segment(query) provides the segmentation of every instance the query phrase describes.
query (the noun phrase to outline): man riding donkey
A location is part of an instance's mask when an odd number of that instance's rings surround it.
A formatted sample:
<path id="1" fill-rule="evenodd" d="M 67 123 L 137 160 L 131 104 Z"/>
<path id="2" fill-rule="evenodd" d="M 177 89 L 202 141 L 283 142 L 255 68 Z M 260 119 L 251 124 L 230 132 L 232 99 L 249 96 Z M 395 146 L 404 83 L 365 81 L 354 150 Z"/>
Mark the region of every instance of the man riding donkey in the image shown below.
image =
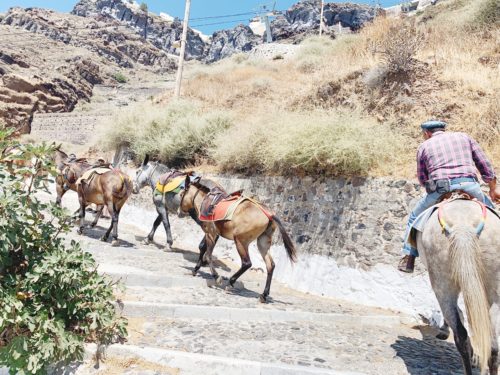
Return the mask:
<path id="1" fill-rule="evenodd" d="M 411 246 L 406 240 L 413 224 L 419 215 L 427 209 L 438 203 L 443 194 L 453 191 L 460 190 L 490 207 L 494 208 L 493 202 L 500 202 L 500 186 L 497 186 L 496 176 L 491 163 L 476 141 L 464 133 L 456 132 L 445 132 L 446 123 L 441 121 L 428 121 L 421 124 L 423 135 L 425 140 L 420 146 L 417 153 L 417 173 L 420 184 L 425 187 L 427 193 L 416 205 L 410 214 L 406 230 L 405 241 L 402 251 L 404 255 L 399 264 L 398 269 L 403 272 L 411 273 L 414 269 L 415 259 L 418 255 L 417 249 Z M 484 182 L 489 184 L 489 197 L 483 193 L 476 175 L 476 167 L 480 173 Z"/>

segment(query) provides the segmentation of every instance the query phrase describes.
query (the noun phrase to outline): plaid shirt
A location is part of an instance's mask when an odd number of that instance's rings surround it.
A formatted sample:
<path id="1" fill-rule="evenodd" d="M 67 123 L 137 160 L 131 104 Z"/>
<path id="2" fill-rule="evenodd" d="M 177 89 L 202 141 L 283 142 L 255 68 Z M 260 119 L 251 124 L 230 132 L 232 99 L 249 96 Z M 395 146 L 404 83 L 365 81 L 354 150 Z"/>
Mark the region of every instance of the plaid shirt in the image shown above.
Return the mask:
<path id="1" fill-rule="evenodd" d="M 495 178 L 495 173 L 491 164 L 477 142 L 464 133 L 437 131 L 432 137 L 421 144 L 417 153 L 417 173 L 420 184 L 423 185 L 427 180 L 450 179 L 461 177 L 476 177 L 476 166 L 481 174 L 483 180 L 488 183 Z"/>

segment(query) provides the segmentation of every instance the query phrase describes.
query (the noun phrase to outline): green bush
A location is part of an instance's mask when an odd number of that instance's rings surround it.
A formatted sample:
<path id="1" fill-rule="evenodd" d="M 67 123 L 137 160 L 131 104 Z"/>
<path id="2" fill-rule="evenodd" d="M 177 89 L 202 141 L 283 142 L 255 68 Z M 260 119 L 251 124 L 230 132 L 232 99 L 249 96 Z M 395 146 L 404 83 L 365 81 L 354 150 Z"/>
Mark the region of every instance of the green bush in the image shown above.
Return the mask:
<path id="1" fill-rule="evenodd" d="M 9 367 L 11 374 L 45 374 L 49 365 L 84 359 L 84 343 L 89 342 L 105 345 L 123 341 L 126 336 L 126 319 L 116 316 L 113 300 L 113 282 L 97 273 L 97 266 L 91 255 L 83 251 L 77 243 L 65 244 L 64 235 L 70 230 L 69 217 L 63 210 L 52 203 L 44 203 L 36 196 L 55 173 L 50 156 L 55 151 L 52 146 L 19 145 L 16 152 L 5 156 L 0 162 L 0 365 Z M 8 139 L 10 131 L 0 130 L 0 151 L 14 145 Z"/>
<path id="2" fill-rule="evenodd" d="M 119 83 L 125 84 L 128 80 L 126 76 L 123 73 L 119 72 L 118 72 L 113 75 L 113 79 L 114 79 Z"/>
<path id="3" fill-rule="evenodd" d="M 210 148 L 216 136 L 227 129 L 232 125 L 232 119 L 225 114 L 216 111 L 205 113 L 194 103 L 186 100 L 180 100 L 165 104 L 144 103 L 134 106 L 128 110 L 114 116 L 109 124 L 105 128 L 105 132 L 102 138 L 104 148 L 114 150 L 121 144 L 128 144 L 133 152 L 141 159 L 147 154 L 159 159 L 166 163 L 171 167 L 181 167 L 190 165 L 208 157 Z"/>

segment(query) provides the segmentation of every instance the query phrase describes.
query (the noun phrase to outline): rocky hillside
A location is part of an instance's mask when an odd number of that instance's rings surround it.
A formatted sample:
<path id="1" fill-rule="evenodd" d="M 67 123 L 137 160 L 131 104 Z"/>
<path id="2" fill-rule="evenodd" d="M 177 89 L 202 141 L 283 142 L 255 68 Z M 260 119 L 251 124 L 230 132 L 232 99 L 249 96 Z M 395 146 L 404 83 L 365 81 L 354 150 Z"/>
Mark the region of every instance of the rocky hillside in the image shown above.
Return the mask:
<path id="1" fill-rule="evenodd" d="M 0 118 L 8 125 L 16 127 L 23 133 L 29 132 L 33 113 L 67 112 L 72 110 L 80 100 L 89 100 L 92 95 L 93 85 L 100 83 L 117 84 L 116 79 L 119 75 L 123 77 L 146 71 L 161 73 L 172 71 L 176 66 L 175 60 L 168 56 L 166 52 L 143 40 L 139 35 L 130 32 L 114 20 L 94 18 L 86 18 L 35 8 L 25 9 L 13 8 L 0 19 L 0 31 L 2 42 L 0 46 Z"/>
<path id="2" fill-rule="evenodd" d="M 177 53 L 174 42 L 181 39 L 182 25 L 179 19 L 169 20 L 142 10 L 133 3 L 123 0 L 80 0 L 73 9 L 72 13 L 80 16 L 94 18 L 106 18 L 116 20 L 145 38 L 157 47 L 169 53 Z M 216 32 L 211 36 L 210 40 L 205 42 L 197 32 L 191 29 L 188 30 L 187 58 L 213 62 L 230 56 L 235 53 L 249 51 L 257 45 L 264 43 L 265 37 L 255 34 L 249 26 L 239 25 L 234 28 Z M 272 29 L 274 40 L 281 41 L 300 39 L 319 28 L 320 18 L 320 0 L 303 0 L 294 5 L 272 22 Z M 345 3 L 326 3 L 324 12 L 326 31 L 333 35 L 333 27 L 340 23 L 342 27 L 357 30 L 373 19 L 376 13 L 376 9 L 369 6 Z"/>

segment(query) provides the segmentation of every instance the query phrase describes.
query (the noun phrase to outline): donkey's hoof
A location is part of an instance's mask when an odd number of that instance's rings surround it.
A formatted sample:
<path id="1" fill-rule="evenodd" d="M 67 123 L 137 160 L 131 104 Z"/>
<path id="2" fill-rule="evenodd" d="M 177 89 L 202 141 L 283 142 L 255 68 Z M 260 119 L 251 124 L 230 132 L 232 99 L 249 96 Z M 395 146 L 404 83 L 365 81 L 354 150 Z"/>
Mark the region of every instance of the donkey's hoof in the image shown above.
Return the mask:
<path id="1" fill-rule="evenodd" d="M 105 242 L 107 242 L 107 237 L 106 236 L 102 236 L 101 238 L 100 236 L 100 241 Z"/>
<path id="2" fill-rule="evenodd" d="M 217 276 L 215 279 L 215 283 L 217 286 L 221 286 L 223 285 L 225 280 L 223 276 Z"/>
<path id="3" fill-rule="evenodd" d="M 173 250 L 173 248 L 171 244 L 166 244 L 164 248 L 163 249 L 164 252 L 172 252 Z"/>
<path id="4" fill-rule="evenodd" d="M 81 235 L 83 234 L 83 229 L 82 228 L 78 228 L 77 231 L 78 234 Z"/>
<path id="5" fill-rule="evenodd" d="M 447 340 L 449 338 L 450 332 L 448 331 L 449 332 L 442 330 L 436 335 L 436 337 L 437 339 L 442 340 Z"/>
<path id="6" fill-rule="evenodd" d="M 264 295 L 264 294 L 260 294 L 262 295 L 259 295 L 259 301 L 262 303 L 267 303 L 267 296 Z"/>
<path id="7" fill-rule="evenodd" d="M 198 271 L 199 270 L 192 270 L 191 272 L 192 276 L 196 276 Z"/>
<path id="8" fill-rule="evenodd" d="M 146 245 L 150 245 L 152 241 L 151 241 L 147 238 L 145 238 L 142 242 L 142 244 Z"/>
<path id="9" fill-rule="evenodd" d="M 118 239 L 114 239 L 111 243 L 111 246 L 114 247 L 118 247 L 119 245 L 119 241 Z"/>

